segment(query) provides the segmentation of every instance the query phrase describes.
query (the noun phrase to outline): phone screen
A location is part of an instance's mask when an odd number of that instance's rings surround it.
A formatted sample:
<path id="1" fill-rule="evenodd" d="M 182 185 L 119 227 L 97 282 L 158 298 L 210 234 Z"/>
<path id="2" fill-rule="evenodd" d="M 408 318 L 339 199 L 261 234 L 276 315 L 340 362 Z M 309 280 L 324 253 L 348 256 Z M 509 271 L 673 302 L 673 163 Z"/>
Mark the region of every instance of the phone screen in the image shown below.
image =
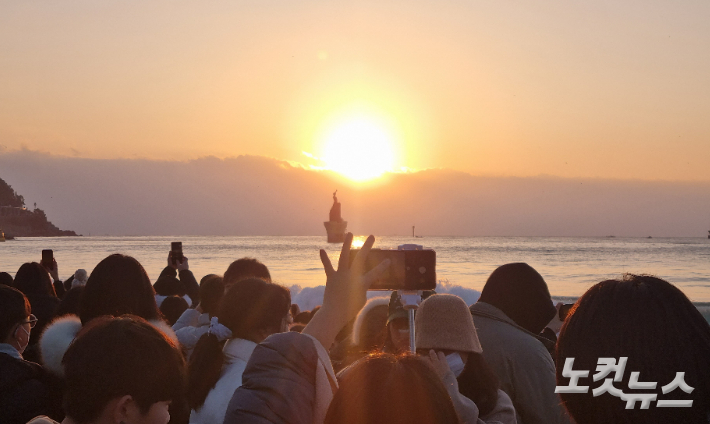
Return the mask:
<path id="1" fill-rule="evenodd" d="M 369 271 L 386 259 L 390 259 L 390 265 L 381 277 L 371 285 L 370 290 L 434 290 L 436 286 L 435 261 L 435 252 L 431 250 L 399 250 L 371 249 L 365 262 L 365 272 Z M 359 249 L 353 249 L 350 253 L 350 261 L 352 262 Z"/>
<path id="2" fill-rule="evenodd" d="M 42 265 L 43 265 L 49 268 L 53 268 L 53 250 L 49 249 L 46 249 L 42 250 Z"/>
<path id="3" fill-rule="evenodd" d="M 174 264 L 179 263 L 177 262 L 182 263 L 183 259 L 182 242 L 172 242 L 171 245 L 172 256 L 172 260 Z"/>

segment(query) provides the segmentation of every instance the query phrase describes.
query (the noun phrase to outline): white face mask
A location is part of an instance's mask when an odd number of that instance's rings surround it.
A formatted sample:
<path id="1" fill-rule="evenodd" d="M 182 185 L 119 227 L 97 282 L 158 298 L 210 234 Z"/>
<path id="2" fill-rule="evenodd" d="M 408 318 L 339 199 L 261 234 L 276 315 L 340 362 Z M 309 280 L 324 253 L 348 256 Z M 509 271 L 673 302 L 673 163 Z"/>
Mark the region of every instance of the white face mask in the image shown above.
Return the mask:
<path id="1" fill-rule="evenodd" d="M 30 332 L 26 330 L 25 329 L 23 325 L 21 325 L 18 327 L 18 331 L 20 329 L 27 334 L 27 344 L 26 342 L 24 346 L 21 346 L 20 347 L 18 342 L 18 346 L 21 348 L 17 351 L 21 354 L 23 353 L 27 346 L 29 342 L 30 336 Z"/>
<path id="2" fill-rule="evenodd" d="M 455 352 L 445 356 L 449 367 L 457 378 L 462 372 L 465 366 L 465 364 L 462 359 L 458 352 Z"/>

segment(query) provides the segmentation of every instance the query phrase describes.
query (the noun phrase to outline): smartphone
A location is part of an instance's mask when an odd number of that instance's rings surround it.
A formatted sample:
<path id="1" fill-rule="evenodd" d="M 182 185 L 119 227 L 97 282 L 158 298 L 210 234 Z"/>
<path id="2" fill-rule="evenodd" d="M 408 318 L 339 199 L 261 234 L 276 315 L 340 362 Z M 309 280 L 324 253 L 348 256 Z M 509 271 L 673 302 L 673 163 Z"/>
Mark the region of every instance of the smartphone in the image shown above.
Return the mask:
<path id="1" fill-rule="evenodd" d="M 47 268 L 48 269 L 53 269 L 54 265 L 53 250 L 49 249 L 46 249 L 42 250 L 42 257 L 41 264 Z"/>
<path id="2" fill-rule="evenodd" d="M 560 306 L 559 313 L 559 317 L 560 321 L 565 321 L 569 312 L 575 304 L 564 304 Z"/>
<path id="3" fill-rule="evenodd" d="M 182 263 L 184 258 L 182 248 L 182 242 L 172 242 L 171 244 L 172 258 L 173 265 L 177 265 L 178 263 Z"/>
<path id="4" fill-rule="evenodd" d="M 434 290 L 436 286 L 436 252 L 430 249 L 422 250 L 405 250 L 371 249 L 365 262 L 365 272 L 369 271 L 386 259 L 390 259 L 390 266 L 379 279 L 372 284 L 369 290 Z M 360 249 L 351 249 L 350 254 L 351 264 Z"/>

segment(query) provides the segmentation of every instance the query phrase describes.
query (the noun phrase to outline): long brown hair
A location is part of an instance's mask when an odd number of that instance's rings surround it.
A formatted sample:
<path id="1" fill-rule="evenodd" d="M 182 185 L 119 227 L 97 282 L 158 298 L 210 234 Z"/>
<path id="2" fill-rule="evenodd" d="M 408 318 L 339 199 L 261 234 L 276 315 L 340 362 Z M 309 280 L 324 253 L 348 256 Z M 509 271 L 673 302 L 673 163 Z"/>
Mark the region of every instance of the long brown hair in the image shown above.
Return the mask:
<path id="1" fill-rule="evenodd" d="M 342 376 L 339 389 L 336 393 L 328 409 L 324 424 L 368 424 L 372 423 L 403 424 L 458 424 L 458 418 L 451 400 L 441 380 L 423 358 L 408 354 L 396 356 L 389 354 L 377 354 L 364 358 L 355 364 Z"/>

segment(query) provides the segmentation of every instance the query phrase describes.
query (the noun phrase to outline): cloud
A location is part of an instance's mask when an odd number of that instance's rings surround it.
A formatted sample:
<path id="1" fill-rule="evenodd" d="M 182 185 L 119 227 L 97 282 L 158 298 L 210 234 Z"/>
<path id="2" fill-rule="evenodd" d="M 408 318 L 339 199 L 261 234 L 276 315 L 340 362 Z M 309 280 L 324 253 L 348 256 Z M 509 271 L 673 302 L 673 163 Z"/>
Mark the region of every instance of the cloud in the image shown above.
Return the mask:
<path id="1" fill-rule="evenodd" d="M 0 153 L 0 175 L 31 204 L 36 202 L 60 228 L 71 229 L 83 234 L 140 235 L 324 235 L 323 225 L 331 205 L 331 193 L 337 188 L 349 229 L 357 234 L 408 235 L 413 224 L 420 235 L 489 236 L 705 236 L 710 214 L 710 182 L 623 181 L 543 177 L 529 178 L 484 177 L 443 169 L 391 174 L 371 184 L 356 185 L 329 171 L 316 171 L 284 161 L 257 156 L 242 156 L 224 159 L 205 157 L 188 161 L 165 161 L 141 159 L 118 159 L 106 160 L 56 156 L 25 149 Z"/>

